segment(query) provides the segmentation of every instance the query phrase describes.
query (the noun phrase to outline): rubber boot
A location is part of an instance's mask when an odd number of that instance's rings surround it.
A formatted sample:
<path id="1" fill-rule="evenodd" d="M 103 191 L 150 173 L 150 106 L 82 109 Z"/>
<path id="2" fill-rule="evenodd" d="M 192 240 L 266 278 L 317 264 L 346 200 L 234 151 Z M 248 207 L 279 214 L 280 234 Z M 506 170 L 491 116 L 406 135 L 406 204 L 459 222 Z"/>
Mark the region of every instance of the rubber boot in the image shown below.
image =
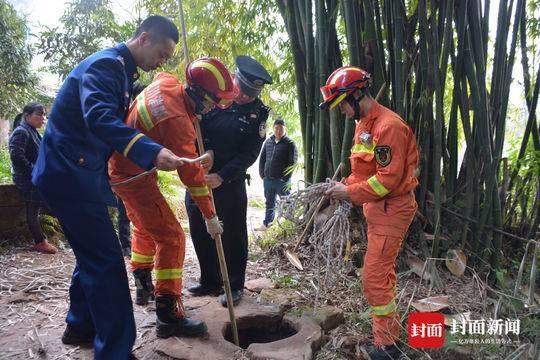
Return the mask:
<path id="1" fill-rule="evenodd" d="M 201 336 L 207 332 L 207 326 L 203 321 L 197 320 L 192 320 L 186 317 L 179 308 L 177 297 L 173 295 L 158 295 L 156 298 L 156 313 L 157 317 L 156 324 L 156 329 L 157 337 L 162 338 L 167 338 L 173 336 Z"/>
<path id="2" fill-rule="evenodd" d="M 136 290 L 136 301 L 135 301 L 137 305 L 147 305 L 150 300 L 154 300 L 154 287 L 152 282 L 151 269 L 136 269 L 133 274 L 135 280 Z"/>

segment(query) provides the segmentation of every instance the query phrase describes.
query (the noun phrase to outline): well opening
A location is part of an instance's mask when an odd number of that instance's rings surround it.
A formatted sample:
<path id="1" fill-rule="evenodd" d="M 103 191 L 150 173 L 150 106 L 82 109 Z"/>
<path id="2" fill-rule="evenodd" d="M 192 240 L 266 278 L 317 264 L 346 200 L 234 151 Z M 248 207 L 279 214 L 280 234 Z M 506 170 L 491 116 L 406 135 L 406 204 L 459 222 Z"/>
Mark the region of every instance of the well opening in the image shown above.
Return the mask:
<path id="1" fill-rule="evenodd" d="M 259 316 L 255 318 L 243 318 L 237 319 L 237 323 L 239 340 L 239 344 L 242 349 L 247 349 L 251 343 L 268 343 L 284 339 L 295 335 L 297 331 L 292 323 L 279 317 L 261 317 Z M 234 343 L 231 326 L 228 322 L 223 331 L 224 337 L 229 342 Z"/>

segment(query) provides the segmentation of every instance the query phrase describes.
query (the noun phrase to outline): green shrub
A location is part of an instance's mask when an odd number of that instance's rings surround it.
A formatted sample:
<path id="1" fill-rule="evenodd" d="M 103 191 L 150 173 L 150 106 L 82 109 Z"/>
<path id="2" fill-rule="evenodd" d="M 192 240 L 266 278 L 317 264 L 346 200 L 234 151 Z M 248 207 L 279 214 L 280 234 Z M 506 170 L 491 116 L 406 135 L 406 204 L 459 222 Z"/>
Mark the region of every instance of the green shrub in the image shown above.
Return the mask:
<path id="1" fill-rule="evenodd" d="M 158 184 L 161 191 L 168 203 L 174 213 L 178 219 L 187 219 L 187 215 L 185 209 L 184 202 L 185 190 L 176 172 L 161 172 L 161 170 L 158 174 Z"/>
<path id="2" fill-rule="evenodd" d="M 264 200 L 262 200 L 258 198 L 251 198 L 247 201 L 249 202 L 249 206 L 253 207 L 258 208 L 264 209 L 265 208 L 265 204 Z"/>
<path id="3" fill-rule="evenodd" d="M 9 155 L 8 147 L 6 146 L 0 146 L 0 184 L 5 184 L 12 183 L 11 168 L 11 161 Z"/>
<path id="4" fill-rule="evenodd" d="M 284 220 L 279 223 L 275 222 L 271 225 L 263 236 L 257 241 L 257 245 L 263 250 L 271 248 L 286 239 L 291 239 L 294 234 L 295 234 L 296 230 L 294 225 L 290 220 Z"/>

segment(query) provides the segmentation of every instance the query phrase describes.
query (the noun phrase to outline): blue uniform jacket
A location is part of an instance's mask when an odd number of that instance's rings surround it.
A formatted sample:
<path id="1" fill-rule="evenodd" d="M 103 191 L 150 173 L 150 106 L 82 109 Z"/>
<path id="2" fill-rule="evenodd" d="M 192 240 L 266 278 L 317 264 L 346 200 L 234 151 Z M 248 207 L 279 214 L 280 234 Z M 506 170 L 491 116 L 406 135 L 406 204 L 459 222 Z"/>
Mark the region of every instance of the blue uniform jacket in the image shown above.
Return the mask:
<path id="1" fill-rule="evenodd" d="M 114 47 L 95 53 L 84 60 L 73 69 L 64 82 L 57 95 L 51 111 L 37 161 L 34 167 L 32 180 L 42 194 L 49 199 L 74 200 L 104 203 L 111 205 L 115 204 L 109 183 L 107 168 L 107 162 L 114 149 L 123 154 L 142 168 L 149 169 L 162 146 L 156 143 L 136 130 L 127 126 L 123 122 L 129 105 L 133 81 L 138 76 L 134 59 L 124 43 Z"/>

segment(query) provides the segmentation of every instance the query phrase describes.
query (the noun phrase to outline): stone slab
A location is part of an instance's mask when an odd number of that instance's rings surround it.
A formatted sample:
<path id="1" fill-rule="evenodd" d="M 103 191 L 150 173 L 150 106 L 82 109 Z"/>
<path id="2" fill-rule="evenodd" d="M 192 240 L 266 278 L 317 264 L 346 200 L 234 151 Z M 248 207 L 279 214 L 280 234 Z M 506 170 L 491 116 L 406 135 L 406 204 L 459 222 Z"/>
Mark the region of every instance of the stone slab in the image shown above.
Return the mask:
<path id="1" fill-rule="evenodd" d="M 292 323 L 293 327 L 297 329 L 298 333 L 288 338 L 273 342 L 264 344 L 251 344 L 247 350 L 247 355 L 250 359 L 257 360 L 264 360 L 268 359 L 279 360 L 306 360 L 313 359 L 315 353 L 320 347 L 322 343 L 322 331 L 320 327 L 311 317 L 305 316 L 299 318 L 286 315 L 283 321 Z"/>
<path id="2" fill-rule="evenodd" d="M 242 349 L 225 339 L 224 334 L 229 322 L 228 310 L 216 300 L 189 312 L 191 317 L 205 321 L 208 327 L 208 335 L 204 338 L 180 338 L 158 339 L 155 351 L 160 354 L 169 356 L 175 359 L 193 360 L 208 359 L 218 360 L 233 359 L 237 357 L 242 353 Z M 310 316 L 294 317 L 287 315 L 282 319 L 298 331 L 295 335 L 278 341 L 262 344 L 252 343 L 247 350 L 247 356 L 251 359 L 301 360 L 312 359 L 316 351 L 320 348 L 322 341 L 322 329 Z M 235 309 L 237 324 L 239 329 L 270 327 L 277 322 L 281 322 L 282 316 L 277 306 L 267 306 L 259 304 L 252 298 L 245 297 Z"/>
<path id="3" fill-rule="evenodd" d="M 253 292 L 260 293 L 262 290 L 267 289 L 272 289 L 276 286 L 275 285 L 270 279 L 266 278 L 259 278 L 251 280 L 245 282 L 245 288 Z"/>
<path id="4" fill-rule="evenodd" d="M 205 321 L 208 328 L 208 335 L 204 338 L 178 338 L 158 339 L 156 348 L 156 352 L 169 356 L 175 359 L 195 360 L 208 359 L 233 359 L 236 353 L 243 350 L 232 343 L 225 340 L 223 334 L 229 321 L 229 315 L 228 310 L 219 303 L 217 298 L 213 298 L 208 304 L 190 311 L 190 317 Z M 239 326 L 247 320 L 252 321 L 256 321 L 262 317 L 267 317 L 280 316 L 278 308 L 271 306 L 262 306 L 258 304 L 252 299 L 245 296 L 235 309 L 235 314 Z"/>
<path id="5" fill-rule="evenodd" d="M 265 289 L 261 291 L 258 301 L 263 304 L 272 304 L 279 307 L 282 312 L 283 312 L 289 309 L 293 306 L 295 302 L 301 300 L 300 296 L 293 290 L 281 288 L 279 289 Z"/>
<path id="6" fill-rule="evenodd" d="M 315 310 L 306 314 L 307 315 L 312 317 L 321 327 L 325 331 L 329 331 L 344 323 L 345 320 L 343 311 L 337 307 L 331 306 L 324 306 L 315 309 Z"/>

